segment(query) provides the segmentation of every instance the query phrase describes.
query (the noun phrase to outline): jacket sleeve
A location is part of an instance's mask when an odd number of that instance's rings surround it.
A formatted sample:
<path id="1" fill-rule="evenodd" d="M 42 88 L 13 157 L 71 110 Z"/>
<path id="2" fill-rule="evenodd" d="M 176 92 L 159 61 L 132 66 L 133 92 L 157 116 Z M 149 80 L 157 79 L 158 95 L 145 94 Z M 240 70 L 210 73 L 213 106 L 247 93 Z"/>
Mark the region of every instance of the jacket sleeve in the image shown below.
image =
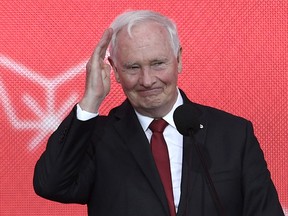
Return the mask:
<path id="1" fill-rule="evenodd" d="M 46 149 L 36 164 L 34 172 L 33 186 L 36 193 L 41 197 L 60 202 L 67 203 L 79 203 L 83 204 L 87 203 L 91 186 L 93 182 L 95 169 L 93 161 L 93 155 L 89 149 L 91 134 L 98 117 L 85 121 L 81 121 L 76 118 L 75 107 L 72 112 L 68 115 L 55 132 L 50 137 L 47 144 Z"/>
<path id="2" fill-rule="evenodd" d="M 248 216 L 284 216 L 283 210 L 282 210 L 275 187 L 271 179 L 270 173 L 265 162 L 264 155 L 256 138 L 254 134 L 253 129 L 251 122 L 248 122 L 247 126 L 246 135 L 246 143 L 245 148 L 243 154 L 243 188 L 244 204 L 243 215 Z"/>

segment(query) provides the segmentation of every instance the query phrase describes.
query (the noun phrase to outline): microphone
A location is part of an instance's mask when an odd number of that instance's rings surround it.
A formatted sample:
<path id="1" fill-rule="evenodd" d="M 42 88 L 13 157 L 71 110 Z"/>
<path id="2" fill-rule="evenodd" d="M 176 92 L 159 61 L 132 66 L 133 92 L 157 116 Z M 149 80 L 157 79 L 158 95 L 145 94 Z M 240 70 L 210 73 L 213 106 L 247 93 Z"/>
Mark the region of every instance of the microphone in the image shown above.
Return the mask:
<path id="1" fill-rule="evenodd" d="M 183 104 L 176 108 L 174 112 L 173 117 L 177 130 L 184 136 L 189 136 L 192 138 L 193 142 L 192 142 L 197 154 L 198 155 L 203 168 L 205 179 L 206 177 L 208 187 L 216 208 L 219 214 L 219 215 L 224 216 L 226 215 L 222 204 L 220 200 L 214 185 L 208 169 L 207 161 L 199 145 L 195 142 L 194 135 L 198 130 L 203 127 L 200 123 L 199 116 L 201 115 L 201 111 L 195 106 L 191 104 Z M 187 159 L 191 161 L 191 158 Z"/>
<path id="2" fill-rule="evenodd" d="M 177 130 L 184 136 L 188 136 L 193 134 L 197 132 L 200 128 L 200 122 L 198 118 L 201 114 L 200 110 L 195 107 L 195 106 L 187 104 L 184 104 L 180 106 L 176 108 L 176 109 L 174 112 L 173 117 Z"/>

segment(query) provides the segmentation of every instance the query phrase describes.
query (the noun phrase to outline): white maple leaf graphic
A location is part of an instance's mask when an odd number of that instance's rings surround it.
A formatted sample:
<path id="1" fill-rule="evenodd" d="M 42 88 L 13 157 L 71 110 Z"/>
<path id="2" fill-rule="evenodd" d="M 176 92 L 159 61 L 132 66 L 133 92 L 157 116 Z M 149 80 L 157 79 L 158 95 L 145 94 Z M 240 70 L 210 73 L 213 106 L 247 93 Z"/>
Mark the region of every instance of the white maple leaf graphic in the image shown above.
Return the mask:
<path id="1" fill-rule="evenodd" d="M 7 69 L 13 73 L 17 74 L 27 79 L 31 82 L 40 86 L 44 89 L 44 93 L 43 98 L 45 98 L 45 110 L 41 107 L 37 100 L 27 93 L 23 93 L 22 100 L 25 105 L 37 116 L 36 120 L 22 120 L 17 115 L 16 106 L 13 106 L 11 99 L 0 73 L 0 100 L 9 121 L 14 128 L 20 130 L 37 130 L 36 134 L 27 145 L 28 149 L 31 151 L 35 149 L 47 135 L 51 134 L 61 122 L 65 114 L 75 103 L 79 96 L 77 93 L 71 93 L 65 101 L 64 100 L 60 107 L 56 109 L 56 92 L 58 88 L 66 82 L 73 79 L 82 73 L 78 73 L 85 68 L 86 61 L 75 66 L 53 78 L 48 78 L 28 68 L 12 59 L 0 54 L 0 66 Z M 46 124 L 50 122 L 54 124 Z"/>

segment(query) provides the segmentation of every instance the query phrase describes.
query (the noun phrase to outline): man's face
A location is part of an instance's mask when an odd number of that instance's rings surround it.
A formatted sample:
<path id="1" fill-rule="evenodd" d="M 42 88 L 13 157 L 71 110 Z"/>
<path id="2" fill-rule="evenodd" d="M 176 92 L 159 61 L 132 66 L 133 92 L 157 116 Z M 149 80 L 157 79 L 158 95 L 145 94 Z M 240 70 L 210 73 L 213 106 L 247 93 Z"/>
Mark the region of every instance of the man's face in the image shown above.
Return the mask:
<path id="1" fill-rule="evenodd" d="M 178 74 L 181 70 L 181 53 L 180 51 L 178 57 L 174 55 L 169 38 L 167 30 L 158 24 L 153 22 L 147 22 L 136 25 L 132 29 L 132 39 L 128 34 L 126 30 L 123 30 L 118 33 L 117 42 L 116 61 L 113 65 L 116 79 L 122 86 L 124 92 L 135 109 L 141 114 L 156 118 L 166 115 L 171 109 L 177 98 L 177 82 Z"/>

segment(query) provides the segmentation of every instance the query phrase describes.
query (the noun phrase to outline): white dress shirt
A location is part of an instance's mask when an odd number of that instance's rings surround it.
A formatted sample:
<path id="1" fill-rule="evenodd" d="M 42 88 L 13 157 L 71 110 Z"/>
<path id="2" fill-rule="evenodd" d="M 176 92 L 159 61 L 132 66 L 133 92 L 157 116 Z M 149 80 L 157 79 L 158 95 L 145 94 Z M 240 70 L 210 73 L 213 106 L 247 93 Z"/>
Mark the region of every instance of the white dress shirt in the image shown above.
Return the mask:
<path id="1" fill-rule="evenodd" d="M 179 91 L 178 90 L 178 95 L 177 100 L 172 109 L 167 115 L 162 118 L 169 124 L 165 129 L 163 133 L 168 149 L 170 162 L 171 173 L 173 190 L 174 202 L 177 211 L 180 200 L 181 185 L 182 169 L 183 147 L 183 137 L 177 130 L 173 118 L 173 113 L 177 107 L 183 104 L 183 100 Z M 149 141 L 151 140 L 152 132 L 149 128 L 150 124 L 154 119 L 140 114 L 135 111 L 137 116 L 144 131 Z"/>
<path id="2" fill-rule="evenodd" d="M 172 109 L 167 115 L 162 118 L 169 124 L 165 129 L 163 133 L 168 148 L 170 163 L 172 182 L 174 199 L 174 203 L 177 211 L 180 200 L 181 185 L 182 169 L 183 145 L 183 137 L 177 130 L 173 118 L 173 113 L 177 107 L 183 104 L 183 100 L 178 89 L 178 95 L 177 100 Z M 146 135 L 150 144 L 151 135 L 152 137 L 152 132 L 149 128 L 150 123 L 153 121 L 153 118 L 141 115 L 141 114 L 135 111 L 141 125 Z M 81 109 L 78 103 L 77 106 L 77 118 L 80 120 L 85 121 L 97 116 L 99 113 L 91 113 Z"/>

